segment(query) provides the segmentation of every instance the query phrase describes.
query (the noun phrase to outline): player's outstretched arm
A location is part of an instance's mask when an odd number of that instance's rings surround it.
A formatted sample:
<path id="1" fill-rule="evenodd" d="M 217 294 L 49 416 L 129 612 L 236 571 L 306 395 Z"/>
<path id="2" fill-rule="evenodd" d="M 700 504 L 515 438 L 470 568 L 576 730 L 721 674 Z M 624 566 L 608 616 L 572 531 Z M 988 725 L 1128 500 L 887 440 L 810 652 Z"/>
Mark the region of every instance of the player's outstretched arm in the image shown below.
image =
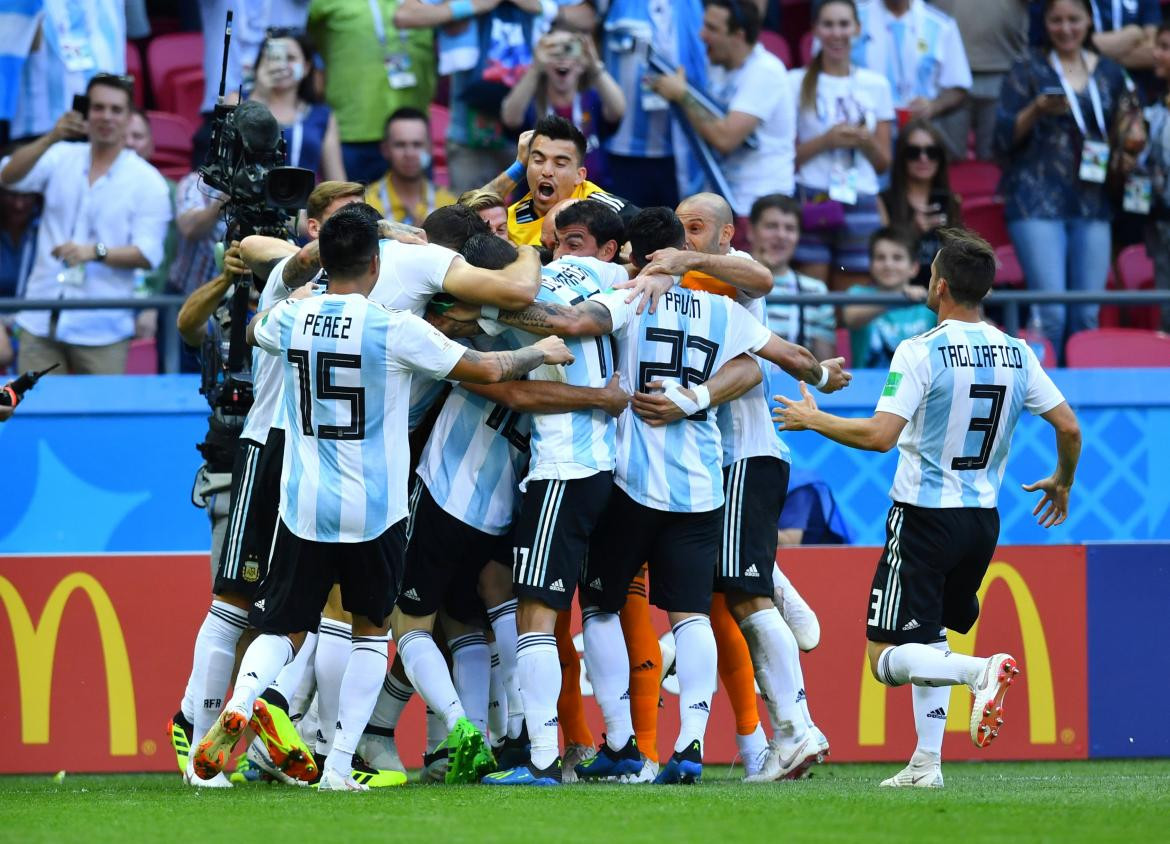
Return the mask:
<path id="1" fill-rule="evenodd" d="M 852 375 L 843 369 L 844 358 L 838 357 L 821 362 L 807 349 L 802 346 L 787 341 L 773 333 L 767 344 L 755 353 L 760 357 L 774 363 L 796 380 L 813 384 L 820 392 L 829 393 L 834 392 L 848 386 L 852 379 Z"/>
<path id="2" fill-rule="evenodd" d="M 1051 476 L 1031 484 L 1023 484 L 1022 488 L 1027 492 L 1043 491 L 1043 497 L 1032 512 L 1042 527 L 1049 528 L 1063 523 L 1068 516 L 1069 497 L 1081 451 L 1082 439 L 1079 424 L 1073 411 L 1066 401 L 1041 415 L 1055 429 L 1058 455 L 1057 468 Z"/>
<path id="3" fill-rule="evenodd" d="M 297 246 L 283 239 L 261 235 L 251 235 L 244 238 L 240 243 L 240 250 L 243 260 L 251 271 L 257 278 L 268 279 L 276 264 L 289 255 L 299 251 Z"/>
<path id="4" fill-rule="evenodd" d="M 744 353 L 726 362 L 704 384 L 684 389 L 676 383 L 667 384 L 663 381 L 652 381 L 645 384 L 647 390 L 661 390 L 661 392 L 637 392 L 632 398 L 631 407 L 651 427 L 663 426 L 687 417 L 708 407 L 722 404 L 744 395 L 763 380 L 759 364 L 748 354 Z"/>
<path id="5" fill-rule="evenodd" d="M 680 276 L 692 270 L 708 274 L 743 291 L 752 298 L 759 298 L 771 291 L 773 286 L 773 278 L 770 270 L 753 258 L 734 255 L 711 254 L 669 247 L 657 251 L 648 256 L 650 261 L 640 274 L 662 273 L 672 276 Z"/>
<path id="6" fill-rule="evenodd" d="M 604 388 L 580 387 L 561 382 L 540 380 L 518 380 L 489 385 L 473 384 L 463 384 L 465 388 L 515 412 L 548 414 L 570 412 L 581 410 L 601 410 L 614 417 L 618 417 L 630 401 L 630 395 L 621 387 L 618 376 L 614 375 Z"/>
<path id="7" fill-rule="evenodd" d="M 462 357 L 449 372 L 447 377 L 453 380 L 484 384 L 489 384 L 521 378 L 534 369 L 544 364 L 554 365 L 572 363 L 574 358 L 560 338 L 551 335 L 532 345 L 514 351 L 480 352 L 470 349 L 465 350 Z"/>
<path id="8" fill-rule="evenodd" d="M 802 399 L 797 401 L 778 395 L 773 398 L 780 404 L 773 411 L 773 421 L 777 423 L 779 430 L 788 431 L 811 430 L 849 447 L 872 451 L 887 452 L 895 446 L 907 420 L 895 414 L 881 411 L 868 418 L 846 418 L 838 417 L 820 410 L 805 383 L 800 382 Z"/>
<path id="9" fill-rule="evenodd" d="M 443 289 L 456 298 L 469 303 L 494 306 L 504 309 L 518 310 L 526 307 L 533 302 L 539 289 L 541 265 L 537 251 L 529 246 L 519 246 L 517 260 L 499 270 L 494 270 L 477 267 L 464 260 L 456 260 L 452 262 L 443 280 Z"/>

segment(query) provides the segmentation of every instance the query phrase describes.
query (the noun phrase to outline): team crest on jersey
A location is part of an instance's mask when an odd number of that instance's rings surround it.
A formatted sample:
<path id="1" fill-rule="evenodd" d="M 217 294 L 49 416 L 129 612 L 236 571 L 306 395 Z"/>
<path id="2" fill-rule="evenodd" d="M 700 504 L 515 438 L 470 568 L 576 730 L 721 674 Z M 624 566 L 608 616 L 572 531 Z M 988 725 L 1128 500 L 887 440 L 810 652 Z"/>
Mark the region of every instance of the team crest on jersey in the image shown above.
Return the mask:
<path id="1" fill-rule="evenodd" d="M 896 395 L 903 377 L 902 373 L 890 371 L 882 392 L 882 397 L 892 397 Z"/>
<path id="2" fill-rule="evenodd" d="M 242 576 L 243 580 L 250 583 L 255 582 L 259 579 L 259 565 L 258 560 L 246 560 L 243 565 L 242 572 Z"/>

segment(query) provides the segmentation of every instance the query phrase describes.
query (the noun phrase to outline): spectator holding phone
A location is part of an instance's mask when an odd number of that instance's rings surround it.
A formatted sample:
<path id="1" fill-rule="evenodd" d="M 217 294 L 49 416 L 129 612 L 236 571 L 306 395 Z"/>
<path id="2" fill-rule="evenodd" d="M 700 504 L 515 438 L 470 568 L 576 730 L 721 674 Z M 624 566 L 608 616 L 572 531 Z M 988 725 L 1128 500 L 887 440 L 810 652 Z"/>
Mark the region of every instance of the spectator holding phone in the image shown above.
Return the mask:
<path id="1" fill-rule="evenodd" d="M 929 286 L 931 263 L 940 246 L 937 231 L 941 228 L 960 224 L 960 199 L 950 189 L 948 171 L 948 155 L 940 131 L 928 120 L 916 118 L 904 127 L 895 145 L 890 187 L 878 196 L 884 220 L 890 225 L 911 230 L 917 235 L 919 272 L 913 283 L 925 287 Z"/>
<path id="2" fill-rule="evenodd" d="M 288 164 L 310 170 L 318 174 L 319 179 L 346 181 L 337 124 L 330 108 L 317 100 L 312 79 L 310 62 L 315 50 L 305 34 L 274 32 L 265 38 L 256 61 L 254 87 L 249 98 L 267 106 L 280 125 L 285 144 Z"/>
<path id="3" fill-rule="evenodd" d="M 1104 289 L 1111 258 L 1113 206 L 1105 187 L 1110 150 L 1109 131 L 1127 88 L 1124 70 L 1116 63 L 1093 52 L 1089 40 L 1092 24 L 1092 9 L 1089 0 L 1044 0 L 1044 19 L 1047 44 L 1016 63 L 1004 83 L 997 117 L 995 147 L 1005 166 L 999 190 L 1004 197 L 1007 226 L 1030 289 L 1047 291 Z M 1066 331 L 1066 307 L 1058 304 L 1037 306 L 1042 330 L 1061 357 Z M 1097 327 L 1098 305 L 1069 306 L 1068 333 Z"/>
<path id="4" fill-rule="evenodd" d="M 789 71 L 788 79 L 797 107 L 796 150 L 797 197 L 802 201 L 802 236 L 793 260 L 802 272 L 826 282 L 834 292 L 867 281 L 869 268 L 868 240 L 881 225 L 878 203 L 878 174 L 886 171 L 890 165 L 891 125 L 894 115 L 890 84 L 882 74 L 853 65 L 850 54 L 853 40 L 860 34 L 856 6 L 854 0 L 823 0 L 814 7 L 813 28 L 821 48 L 806 67 Z"/>
<path id="5" fill-rule="evenodd" d="M 535 48 L 532 63 L 501 103 L 501 122 L 506 129 L 516 133 L 535 124 L 540 117 L 554 113 L 571 121 L 585 136 L 587 143 L 585 166 L 592 180 L 603 187 L 610 187 L 601 142 L 615 131 L 625 113 L 625 95 L 598 56 L 595 45 L 589 36 L 555 29 L 540 39 Z"/>
<path id="6" fill-rule="evenodd" d="M 27 298 L 68 300 L 130 297 L 135 286 L 135 270 L 151 270 L 162 261 L 167 227 L 172 215 L 167 183 L 157 170 L 124 145 L 132 104 L 132 86 L 126 78 L 100 73 L 87 83 L 87 115 L 72 110 L 62 115 L 50 134 L 22 147 L 0 163 L 0 184 L 16 190 L 44 193 L 44 208 L 33 267 L 26 289 Z M 56 363 L 79 374 L 116 374 L 123 373 L 135 322 L 131 309 L 22 311 L 16 317 L 22 331 L 19 353 L 19 370 L 42 370 Z"/>

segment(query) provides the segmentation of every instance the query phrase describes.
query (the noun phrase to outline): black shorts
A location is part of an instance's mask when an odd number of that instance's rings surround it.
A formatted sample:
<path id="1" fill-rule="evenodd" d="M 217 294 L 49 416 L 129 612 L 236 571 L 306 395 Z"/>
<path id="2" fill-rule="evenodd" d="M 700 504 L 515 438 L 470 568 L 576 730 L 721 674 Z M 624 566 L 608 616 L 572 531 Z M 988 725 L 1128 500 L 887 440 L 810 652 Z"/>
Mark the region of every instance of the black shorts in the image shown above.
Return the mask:
<path id="1" fill-rule="evenodd" d="M 581 606 L 597 606 L 605 612 L 618 612 L 624 605 L 630 583 L 645 562 L 649 568 L 649 601 L 667 612 L 709 613 L 723 519 L 723 507 L 703 513 L 677 513 L 650 508 L 636 502 L 619 488 L 615 488 L 608 507 L 590 544 L 582 586 Z"/>
<path id="2" fill-rule="evenodd" d="M 285 436 L 283 429 L 271 428 L 264 445 L 243 438 L 239 440 L 233 468 L 229 510 L 229 520 L 213 587 L 213 594 L 235 593 L 252 600 L 260 583 L 266 578 L 278 514 Z"/>
<path id="3" fill-rule="evenodd" d="M 733 590 L 755 596 L 773 597 L 773 572 L 777 549 L 777 524 L 786 497 L 790 467 L 787 462 L 771 456 L 758 456 L 739 460 L 723 469 L 725 499 L 719 563 L 715 574 L 714 591 L 722 593 Z"/>
<path id="4" fill-rule="evenodd" d="M 418 617 L 430 615 L 442 609 L 452 618 L 465 624 L 474 625 L 484 621 L 486 612 L 478 593 L 478 579 L 481 570 L 491 559 L 508 565 L 512 557 L 511 536 L 488 534 L 466 524 L 443 510 L 435 501 L 421 478 L 416 476 L 411 501 L 404 572 L 397 604 L 404 613 Z"/>
<path id="5" fill-rule="evenodd" d="M 946 628 L 965 633 L 972 627 L 979 614 L 977 593 L 998 542 L 999 516 L 995 508 L 923 508 L 895 502 L 890 509 L 886 524 L 887 542 L 873 579 L 867 623 L 867 638 L 871 641 L 897 644 L 938 642 L 945 640 Z"/>
<path id="6" fill-rule="evenodd" d="M 565 480 L 541 480 L 529 482 L 513 533 L 513 580 L 517 597 L 534 599 L 554 609 L 565 610 L 571 606 L 573 594 L 582 572 L 590 541 L 609 503 L 613 486 L 613 473 L 606 471 L 585 478 Z"/>
<path id="7" fill-rule="evenodd" d="M 404 568 L 406 519 L 402 519 L 373 540 L 353 543 L 324 543 L 303 539 L 292 533 L 281 518 L 278 523 L 267 579 L 262 582 L 249 617 L 250 623 L 262 632 L 283 634 L 314 630 L 319 624 L 321 612 L 335 582 L 340 584 L 343 609 L 351 614 L 364 616 L 379 625 L 384 624 L 394 606 Z"/>

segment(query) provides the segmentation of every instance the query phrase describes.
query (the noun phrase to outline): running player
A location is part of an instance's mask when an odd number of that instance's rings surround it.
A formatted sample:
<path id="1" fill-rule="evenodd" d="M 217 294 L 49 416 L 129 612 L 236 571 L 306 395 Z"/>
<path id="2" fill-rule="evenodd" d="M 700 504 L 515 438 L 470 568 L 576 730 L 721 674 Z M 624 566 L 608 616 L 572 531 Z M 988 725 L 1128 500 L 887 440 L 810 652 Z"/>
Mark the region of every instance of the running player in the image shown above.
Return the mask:
<path id="1" fill-rule="evenodd" d="M 778 396 L 774 417 L 785 430 L 812 430 L 849 447 L 885 452 L 897 444 L 900 458 L 890 493 L 893 503 L 887 519 L 887 542 L 872 583 L 867 628 L 869 665 L 877 680 L 891 687 L 911 683 L 918 744 L 907 768 L 880 784 L 884 786 L 942 787 L 941 750 L 951 685 L 967 684 L 974 694 L 969 733 L 974 744 L 982 748 L 995 739 L 1002 724 L 1004 696 L 1019 670 L 1015 658 L 1002 652 L 983 659 L 954 653 L 947 649 L 946 629 L 968 632 L 979 615 L 977 592 L 998 542 L 999 520 L 996 504 L 1014 430 L 1023 409 L 1040 416 L 1055 428 L 1058 457 L 1054 474 L 1022 488 L 1044 493 L 1034 512 L 1046 529 L 1064 522 L 1082 441 L 1076 417 L 1029 347 L 981 319 L 981 303 L 993 287 L 996 254 L 984 240 L 962 229 L 943 229 L 942 246 L 933 263 L 927 303 L 939 316 L 938 327 L 899 344 L 873 417 L 847 420 L 821 411 L 802 383 L 800 402 Z"/>
<path id="2" fill-rule="evenodd" d="M 286 303 L 257 316 L 249 327 L 249 341 L 284 359 L 284 413 L 289 428 L 281 484 L 279 523 L 270 562 L 270 573 L 253 608 L 252 620 L 262 632 L 245 653 L 231 701 L 196 751 L 195 768 L 204 779 L 214 775 L 249 720 L 257 696 L 289 661 L 317 620 L 335 578 L 341 583 L 343 606 L 355 619 L 351 653 L 341 684 L 337 733 L 319 784 L 323 790 L 367 790 L 351 776 L 353 752 L 370 715 L 386 669 L 388 620 L 401 577 L 407 506 L 406 401 L 412 371 L 485 383 L 520 377 L 537 366 L 573 360 L 558 339 L 514 352 L 480 354 L 453 343 L 410 313 L 385 309 L 366 299 L 378 281 L 381 262 L 377 225 L 362 205 L 340 211 L 322 229 L 321 262 L 330 276 L 330 294 Z M 469 722 L 463 722 L 453 743 L 459 747 L 451 766 L 464 777 L 482 746 L 482 737 Z M 385 484 L 368 481 L 385 476 Z"/>

